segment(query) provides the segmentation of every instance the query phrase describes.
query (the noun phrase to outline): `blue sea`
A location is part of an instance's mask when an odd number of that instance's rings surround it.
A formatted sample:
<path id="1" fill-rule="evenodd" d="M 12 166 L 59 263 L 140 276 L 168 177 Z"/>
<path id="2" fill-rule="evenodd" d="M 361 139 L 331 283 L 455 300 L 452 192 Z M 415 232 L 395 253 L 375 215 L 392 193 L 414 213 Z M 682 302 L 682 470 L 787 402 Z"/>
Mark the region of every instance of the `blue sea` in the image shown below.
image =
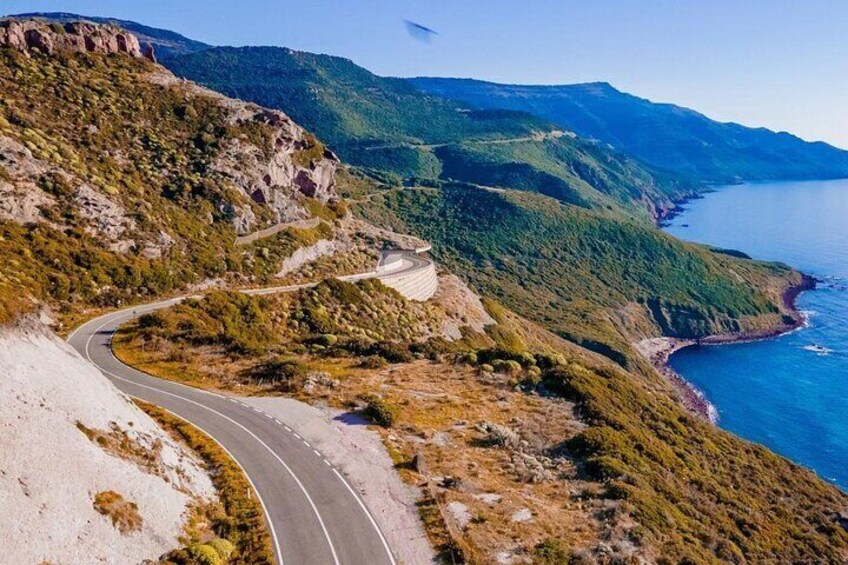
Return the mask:
<path id="1" fill-rule="evenodd" d="M 808 317 L 807 327 L 774 339 L 752 343 L 687 348 L 671 356 L 671 367 L 702 391 L 718 411 L 720 426 L 742 437 L 760 443 L 798 463 L 813 469 L 818 475 L 848 491 L 848 180 L 791 182 L 761 182 L 723 187 L 687 204 L 684 212 L 673 219 L 666 231 L 682 239 L 740 250 L 758 259 L 782 261 L 823 280 L 818 289 L 802 294 L 797 304 Z"/>

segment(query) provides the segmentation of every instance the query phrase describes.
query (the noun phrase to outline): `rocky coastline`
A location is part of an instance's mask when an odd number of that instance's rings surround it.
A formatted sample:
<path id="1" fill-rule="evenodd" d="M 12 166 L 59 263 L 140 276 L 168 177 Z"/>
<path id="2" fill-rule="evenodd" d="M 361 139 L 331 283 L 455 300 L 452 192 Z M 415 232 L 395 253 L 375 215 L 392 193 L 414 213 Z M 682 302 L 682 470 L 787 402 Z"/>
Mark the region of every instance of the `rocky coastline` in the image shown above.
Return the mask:
<path id="1" fill-rule="evenodd" d="M 682 403 L 687 409 L 715 425 L 718 420 L 717 410 L 700 390 L 673 370 L 668 363 L 672 354 L 685 348 L 698 345 L 724 345 L 756 341 L 773 338 L 802 327 L 807 322 L 797 307 L 797 298 L 803 292 L 815 289 L 818 279 L 801 272 L 801 281 L 787 287 L 782 296 L 783 305 L 788 317 L 792 319 L 791 323 L 782 324 L 764 330 L 712 335 L 697 339 L 688 339 L 672 337 L 662 337 L 646 339 L 636 344 L 636 348 L 651 364 L 654 368 L 674 386 Z"/>

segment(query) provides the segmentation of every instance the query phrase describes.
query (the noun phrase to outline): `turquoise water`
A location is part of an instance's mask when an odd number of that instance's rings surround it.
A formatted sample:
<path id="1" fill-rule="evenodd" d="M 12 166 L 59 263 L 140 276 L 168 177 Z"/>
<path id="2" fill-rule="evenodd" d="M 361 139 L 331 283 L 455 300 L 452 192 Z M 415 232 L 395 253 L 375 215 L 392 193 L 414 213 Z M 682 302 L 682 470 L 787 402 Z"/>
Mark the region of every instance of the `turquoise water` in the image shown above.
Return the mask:
<path id="1" fill-rule="evenodd" d="M 775 339 L 754 343 L 689 348 L 672 355 L 670 366 L 700 389 L 718 410 L 719 425 L 747 439 L 762 443 L 776 452 L 816 471 L 820 476 L 848 490 L 848 180 L 833 181 L 754 183 L 725 187 L 687 205 L 687 210 L 673 220 L 665 230 L 679 238 L 742 251 L 756 258 L 783 261 L 823 280 L 817 290 L 802 294 L 797 304 L 808 316 L 807 327 Z"/>

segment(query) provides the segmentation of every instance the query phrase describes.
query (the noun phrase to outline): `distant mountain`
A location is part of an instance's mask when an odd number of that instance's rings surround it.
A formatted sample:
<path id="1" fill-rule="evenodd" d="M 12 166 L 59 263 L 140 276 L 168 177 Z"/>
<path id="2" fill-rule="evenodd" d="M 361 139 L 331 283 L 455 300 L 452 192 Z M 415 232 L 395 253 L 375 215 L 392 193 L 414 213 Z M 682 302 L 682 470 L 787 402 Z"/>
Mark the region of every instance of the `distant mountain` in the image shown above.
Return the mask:
<path id="1" fill-rule="evenodd" d="M 764 128 L 749 128 L 738 124 L 717 122 L 695 111 L 671 104 L 660 104 L 619 91 L 607 83 L 594 83 L 554 86 L 509 85 L 466 79 L 418 77 L 409 79 L 409 83 L 430 94 L 459 100 L 478 108 L 521 110 L 551 121 L 585 138 L 598 140 L 653 166 L 710 182 L 723 182 L 735 180 L 833 178 L 848 177 L 848 152 L 822 142 L 807 142 L 788 133 L 777 133 Z"/>
<path id="2" fill-rule="evenodd" d="M 273 47 L 220 47 L 168 59 L 164 62 L 174 73 L 231 96 L 282 109 L 330 145 L 346 162 L 373 170 L 387 171 L 407 180 L 452 180 L 499 188 L 514 188 L 542 193 L 571 204 L 587 207 L 606 207 L 616 204 L 656 216 L 672 206 L 672 201 L 691 193 L 693 187 L 667 175 L 659 175 L 627 156 L 565 134 L 552 122 L 522 111 L 495 109 L 474 109 L 467 104 L 424 93 L 402 79 L 380 77 L 346 59 Z"/>
<path id="3" fill-rule="evenodd" d="M 106 23 L 119 26 L 134 33 L 142 44 L 147 43 L 153 46 L 156 57 L 161 60 L 176 55 L 191 53 L 210 48 L 211 46 L 202 42 L 190 39 L 173 31 L 151 27 L 133 21 L 104 17 L 95 17 L 63 12 L 34 12 L 9 16 L 22 19 L 29 18 L 41 18 L 62 23 L 83 20 L 102 24 Z"/>

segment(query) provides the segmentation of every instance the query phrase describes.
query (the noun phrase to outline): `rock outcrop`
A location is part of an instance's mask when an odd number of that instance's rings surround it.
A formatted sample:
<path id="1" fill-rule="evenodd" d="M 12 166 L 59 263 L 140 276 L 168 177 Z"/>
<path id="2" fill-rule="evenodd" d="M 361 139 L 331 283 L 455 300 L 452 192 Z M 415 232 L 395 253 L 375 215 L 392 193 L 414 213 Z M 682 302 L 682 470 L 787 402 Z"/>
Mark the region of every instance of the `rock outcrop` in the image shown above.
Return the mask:
<path id="1" fill-rule="evenodd" d="M 222 126 L 243 132 L 258 127 L 263 129 L 263 136 L 236 135 L 223 140 L 207 164 L 206 174 L 221 186 L 235 189 L 215 196 L 212 203 L 219 213 L 218 217 L 230 222 L 240 235 L 277 223 L 306 219 L 312 215 L 304 204 L 304 196 L 325 203 L 336 199 L 335 178 L 338 159 L 284 113 L 230 98 L 176 77 L 158 64 L 148 71 L 140 67 L 135 79 L 176 91 L 187 100 L 200 97 L 213 99 L 224 112 Z M 101 238 L 110 250 L 123 253 L 137 250 L 150 258 L 161 257 L 172 245 L 161 237 L 171 238 L 166 229 L 140 232 L 142 228 L 125 210 L 133 208 L 122 187 L 104 187 L 60 160 L 49 158 L 47 150 L 33 156 L 35 135 L 43 147 L 55 147 L 52 135 L 36 128 L 14 128 L 4 119 L 0 124 L 0 190 L 0 217 L 24 224 L 46 221 L 42 211 L 56 202 L 33 182 L 46 173 L 61 178 L 75 192 L 71 207 L 79 211 L 89 233 Z M 78 21 L 59 23 L 35 19 L 0 19 L 0 47 L 16 49 L 28 55 L 37 52 L 50 55 L 62 51 L 85 53 L 116 54 L 153 59 L 152 53 L 145 53 L 134 34 L 115 26 Z M 122 148 L 116 148 L 109 156 L 122 168 Z M 98 128 L 91 124 L 85 126 L 94 137 L 98 134 Z"/>
<path id="2" fill-rule="evenodd" d="M 142 50 L 138 40 L 134 35 L 118 27 L 106 25 L 100 25 L 86 22 L 52 23 L 37 19 L 1 19 L 0 24 L 0 45 L 14 48 L 26 53 L 36 50 L 50 55 L 58 50 L 107 54 L 121 53 L 134 57 L 155 60 L 152 49 Z"/>
<path id="3" fill-rule="evenodd" d="M 215 99 L 227 113 L 227 120 L 231 125 L 262 124 L 270 127 L 272 131 L 268 146 L 258 146 L 255 141 L 237 138 L 226 141 L 210 166 L 209 170 L 240 190 L 251 202 L 223 202 L 220 210 L 229 216 L 238 234 L 243 235 L 256 228 L 256 215 L 250 208 L 251 203 L 270 208 L 277 222 L 286 222 L 309 218 L 309 213 L 302 204 L 302 197 L 310 197 L 324 203 L 339 199 L 335 189 L 335 174 L 340 160 L 329 150 L 314 151 L 321 146 L 318 141 L 281 111 L 264 108 L 257 105 L 228 97 L 190 82 L 178 78 L 160 66 L 146 77 L 154 83 L 171 88 L 180 88 L 186 97 L 202 96 Z"/>

